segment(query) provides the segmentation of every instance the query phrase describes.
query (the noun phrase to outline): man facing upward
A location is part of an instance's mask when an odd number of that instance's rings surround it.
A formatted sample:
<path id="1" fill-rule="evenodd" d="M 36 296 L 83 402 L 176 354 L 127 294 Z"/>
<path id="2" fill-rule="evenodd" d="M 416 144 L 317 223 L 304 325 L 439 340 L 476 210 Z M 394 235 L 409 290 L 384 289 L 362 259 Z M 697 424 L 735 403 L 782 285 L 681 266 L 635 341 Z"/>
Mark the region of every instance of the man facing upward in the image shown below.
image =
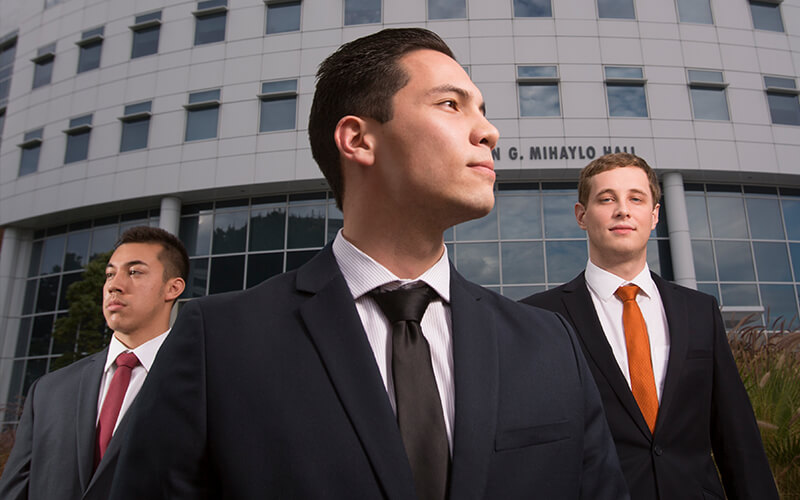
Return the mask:
<path id="1" fill-rule="evenodd" d="M 466 281 L 448 263 L 442 235 L 448 226 L 487 214 L 492 209 L 494 173 L 491 153 L 499 132 L 485 118 L 482 96 L 439 37 L 425 29 L 385 30 L 345 44 L 321 64 L 308 127 L 312 150 L 344 214 L 344 229 L 306 265 L 242 292 L 193 300 L 183 310 L 137 403 L 132 428 L 137 437 L 126 442 L 112 494 L 112 499 L 191 498 L 466 499 L 473 498 L 625 498 L 624 485 L 598 395 L 572 333 L 556 315 L 517 304 Z"/>
<path id="2" fill-rule="evenodd" d="M 588 233 L 589 259 L 585 272 L 566 285 L 526 298 L 522 302 L 559 312 L 568 319 L 577 332 L 600 392 L 623 470 L 633 499 L 721 498 L 752 499 L 777 498 L 774 482 L 764 453 L 753 412 L 729 348 L 717 302 L 710 296 L 668 282 L 648 270 L 646 254 L 648 237 L 658 222 L 660 191 L 656 175 L 643 159 L 623 152 L 600 157 L 581 170 L 575 214 L 578 225 Z M 717 471 L 723 476 L 724 492 Z"/>
<path id="3" fill-rule="evenodd" d="M 64 368 L 43 376 L 31 386 L 17 431 L 15 444 L 0 482 L 0 499 L 107 499 L 127 420 L 124 416 L 141 387 L 168 332 L 171 309 L 183 290 L 188 269 L 188 257 L 185 249 L 176 237 L 161 229 L 140 226 L 129 229 L 122 234 L 108 263 L 103 291 L 103 311 L 107 326 L 114 332 L 109 346 L 102 351 Z"/>

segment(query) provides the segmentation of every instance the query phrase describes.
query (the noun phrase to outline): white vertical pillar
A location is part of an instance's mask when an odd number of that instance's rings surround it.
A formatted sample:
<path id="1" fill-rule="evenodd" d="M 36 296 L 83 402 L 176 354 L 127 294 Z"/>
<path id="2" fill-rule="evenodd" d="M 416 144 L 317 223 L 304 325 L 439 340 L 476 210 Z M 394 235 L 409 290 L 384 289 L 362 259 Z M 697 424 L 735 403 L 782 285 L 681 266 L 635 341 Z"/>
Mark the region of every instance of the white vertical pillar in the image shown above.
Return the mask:
<path id="1" fill-rule="evenodd" d="M 4 405 L 8 398 L 9 390 L 9 384 L 12 378 L 13 362 L 17 346 L 19 326 L 19 316 L 24 295 L 25 281 L 25 274 L 30 256 L 31 244 L 31 236 L 27 231 L 18 229 L 14 227 L 6 227 L 3 233 L 0 251 L 0 382 L 0 405 Z"/>
<path id="2" fill-rule="evenodd" d="M 181 200 L 176 197 L 164 197 L 161 201 L 159 223 L 159 227 L 177 236 L 179 232 L 181 207 Z"/>
<path id="3" fill-rule="evenodd" d="M 693 257 L 682 174 L 678 172 L 670 172 L 662 175 L 662 182 L 664 189 L 665 207 L 669 228 L 669 237 L 671 256 L 675 282 L 683 286 L 696 289 L 697 285 Z"/>

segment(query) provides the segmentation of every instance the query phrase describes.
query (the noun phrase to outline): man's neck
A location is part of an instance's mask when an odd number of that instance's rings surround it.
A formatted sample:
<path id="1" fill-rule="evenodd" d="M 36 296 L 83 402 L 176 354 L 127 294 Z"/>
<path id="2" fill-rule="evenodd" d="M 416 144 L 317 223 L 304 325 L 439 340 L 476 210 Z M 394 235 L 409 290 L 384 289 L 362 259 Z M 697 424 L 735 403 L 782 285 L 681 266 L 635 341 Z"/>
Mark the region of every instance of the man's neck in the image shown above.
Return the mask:
<path id="1" fill-rule="evenodd" d="M 641 273 L 647 263 L 646 256 L 641 259 L 631 260 L 616 262 L 603 262 L 590 256 L 590 261 L 596 266 L 627 281 L 632 280 Z"/>
<path id="2" fill-rule="evenodd" d="M 376 231 L 360 231 L 345 224 L 342 233 L 343 237 L 350 243 L 390 271 L 400 279 L 415 279 L 421 275 L 430 268 L 441 258 L 443 251 L 443 239 L 441 235 L 437 238 L 429 236 L 425 237 L 417 232 L 412 231 L 405 234 L 404 238 L 395 238 L 391 237 L 393 233 L 390 229 L 380 232 Z"/>
<path id="3" fill-rule="evenodd" d="M 118 331 L 114 331 L 114 337 L 129 349 L 133 350 L 145 343 L 157 337 L 165 332 L 169 329 L 169 322 L 167 321 L 162 326 L 159 322 L 159 326 L 145 330 L 140 330 L 130 333 L 125 333 Z"/>

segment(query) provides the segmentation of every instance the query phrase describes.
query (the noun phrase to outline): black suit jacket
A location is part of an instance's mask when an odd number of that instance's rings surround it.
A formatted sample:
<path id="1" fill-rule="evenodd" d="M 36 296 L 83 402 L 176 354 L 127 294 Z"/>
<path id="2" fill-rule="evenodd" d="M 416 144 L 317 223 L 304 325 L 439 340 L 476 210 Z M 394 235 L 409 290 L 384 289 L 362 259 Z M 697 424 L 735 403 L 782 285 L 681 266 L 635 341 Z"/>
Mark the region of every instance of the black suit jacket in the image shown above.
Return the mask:
<path id="1" fill-rule="evenodd" d="M 764 453 L 760 435 L 749 400 L 740 378 L 728 343 L 718 305 L 714 297 L 669 282 L 653 274 L 666 314 L 671 345 L 665 381 L 655 429 L 651 434 L 603 332 L 582 272 L 575 280 L 556 288 L 527 298 L 521 302 L 558 312 L 568 319 L 575 329 L 601 394 L 622 467 L 633 499 L 664 499 L 724 498 L 723 490 L 714 463 L 715 459 L 729 499 L 777 499 L 775 484 Z"/>
<path id="2" fill-rule="evenodd" d="M 15 444 L 0 480 L 0 499 L 7 500 L 28 499 L 36 500 L 107 499 L 127 420 L 127 412 L 114 434 L 96 472 L 93 472 L 94 464 L 98 394 L 107 352 L 105 350 L 42 377 L 32 384 L 25 402 L 24 409 L 17 431 Z"/>
<path id="3" fill-rule="evenodd" d="M 199 299 L 185 305 L 132 409 L 130 438 L 122 449 L 111 499 L 283 498 L 300 499 L 413 499 L 414 493 L 411 473 L 393 412 L 351 294 L 328 246 L 299 270 L 280 275 L 249 290 Z M 578 345 L 566 322 L 551 313 L 520 305 L 470 283 L 453 271 L 451 282 L 455 400 L 454 439 L 450 499 L 573 498 L 610 499 L 628 498 L 597 392 Z"/>

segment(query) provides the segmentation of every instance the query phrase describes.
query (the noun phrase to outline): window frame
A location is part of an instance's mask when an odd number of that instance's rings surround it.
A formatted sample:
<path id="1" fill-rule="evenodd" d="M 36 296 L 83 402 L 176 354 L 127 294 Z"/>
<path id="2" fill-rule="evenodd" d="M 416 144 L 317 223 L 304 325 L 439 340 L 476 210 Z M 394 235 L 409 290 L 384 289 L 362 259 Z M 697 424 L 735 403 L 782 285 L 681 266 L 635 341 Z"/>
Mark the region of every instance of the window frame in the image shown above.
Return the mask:
<path id="1" fill-rule="evenodd" d="M 645 76 L 643 66 L 621 66 L 603 65 L 604 80 L 604 84 L 606 88 L 606 93 L 607 109 L 609 118 L 649 118 L 649 104 L 647 98 L 646 84 L 648 79 Z M 613 115 L 610 108 L 611 100 L 608 93 L 609 85 L 616 88 L 623 87 L 641 87 L 644 94 L 645 112 L 644 116 Z M 633 77 L 613 76 L 609 77 L 607 72 L 609 68 L 614 69 L 637 69 L 641 72 L 641 77 Z"/>
<path id="2" fill-rule="evenodd" d="M 67 135 L 64 158 L 64 164 L 73 163 L 88 160 L 89 154 L 89 149 L 92 127 L 93 113 L 89 113 L 70 119 L 69 127 L 61 131 Z M 69 154 L 72 149 L 80 146 L 71 140 L 77 140 L 86 134 L 86 149 L 85 156 L 73 159 L 69 159 Z"/>
<path id="3" fill-rule="evenodd" d="M 44 128 L 40 126 L 40 128 L 28 131 L 24 135 L 23 142 L 16 145 L 21 149 L 20 161 L 18 171 L 18 177 L 22 177 L 28 175 L 38 172 L 38 167 L 42 144 L 43 144 L 43 132 Z M 30 151 L 36 149 L 36 158 L 34 167 L 31 171 L 22 172 L 23 163 L 25 158 L 25 150 Z"/>
<path id="4" fill-rule="evenodd" d="M 133 24 L 128 27 L 132 31 L 131 51 L 130 59 L 144 57 L 158 53 L 160 41 L 160 32 L 162 11 L 158 10 L 153 12 L 137 15 Z M 136 55 L 137 39 L 137 35 L 154 28 L 158 33 L 155 45 L 155 51 Z"/>
<path id="5" fill-rule="evenodd" d="M 800 126 L 800 117 L 796 123 L 775 122 L 773 111 L 773 107 L 770 102 L 769 95 L 785 96 L 795 96 L 796 110 L 800 113 L 800 87 L 798 88 L 796 79 L 792 77 L 768 75 L 762 75 L 764 86 L 765 94 L 767 98 L 767 106 L 769 110 L 771 125 L 777 125 Z M 786 86 L 781 86 L 775 85 L 777 79 L 792 83 L 794 87 Z M 772 85 L 767 81 L 772 79 Z"/>
<path id="6" fill-rule="evenodd" d="M 206 45 L 225 41 L 227 34 L 227 13 L 228 11 L 227 0 L 202 0 L 197 2 L 197 9 L 191 13 L 195 18 L 194 29 L 194 42 L 193 46 Z M 214 40 L 198 42 L 198 24 L 202 19 L 206 19 L 220 14 L 224 14 L 224 24 L 222 32 L 222 38 L 218 40 Z"/>
<path id="7" fill-rule="evenodd" d="M 263 0 L 265 7 L 265 18 L 264 35 L 276 35 L 288 33 L 293 33 L 301 31 L 302 27 L 302 20 L 303 0 Z M 269 13 L 270 7 L 283 5 L 286 4 L 295 4 L 299 7 L 298 18 L 298 29 L 293 29 L 281 31 L 276 31 L 272 32 L 268 31 L 269 27 Z"/>
<path id="8" fill-rule="evenodd" d="M 189 103 L 182 105 L 186 111 L 186 121 L 184 135 L 184 142 L 193 142 L 197 141 L 215 139 L 219 137 L 219 112 L 222 103 L 221 98 L 221 88 L 215 88 L 217 89 L 197 90 L 189 93 L 188 96 Z M 188 136 L 191 112 L 196 111 L 200 111 L 213 108 L 217 109 L 215 133 L 213 136 L 207 137 L 189 139 Z M 196 95 L 215 92 L 218 96 L 214 99 L 210 99 L 192 102 L 192 97 Z"/>
<path id="9" fill-rule="evenodd" d="M 768 31 L 776 33 L 785 33 L 785 29 L 786 27 L 780 7 L 782 0 L 748 0 L 749 9 L 751 16 L 751 20 L 753 25 L 753 29 L 763 31 Z M 775 30 L 768 28 L 756 26 L 756 16 L 754 16 L 752 7 L 754 4 L 760 6 L 773 6 L 777 13 L 778 19 L 777 19 L 780 23 L 780 30 Z"/>
<path id="10" fill-rule="evenodd" d="M 286 79 L 284 80 L 277 80 L 261 82 L 261 91 L 257 96 L 259 100 L 259 128 L 258 133 L 265 133 L 289 131 L 297 129 L 297 107 L 298 93 L 297 89 L 298 79 Z M 295 107 L 292 127 L 278 129 L 262 130 L 264 102 L 274 102 L 290 99 L 294 99 Z M 294 90 L 287 89 L 285 90 L 265 91 L 265 86 L 271 84 L 289 83 L 294 81 Z"/>
<path id="11" fill-rule="evenodd" d="M 30 61 L 34 63 L 34 70 L 32 86 L 32 90 L 52 83 L 52 74 L 54 61 L 56 54 L 56 42 L 52 43 L 37 49 L 37 55 Z M 40 76 L 39 71 L 44 71 L 43 69 L 47 63 L 52 63 L 49 67 L 49 73 L 43 82 L 37 82 Z"/>
<path id="12" fill-rule="evenodd" d="M 723 71 L 719 70 L 701 69 L 687 68 L 687 85 L 689 89 L 690 99 L 693 119 L 698 120 L 725 121 L 731 121 L 730 112 L 730 108 L 726 89 L 729 85 L 725 80 Z M 725 105 L 725 113 L 727 117 L 724 119 L 718 118 L 698 117 L 696 113 L 694 93 L 691 92 L 692 89 L 717 90 L 721 91 Z M 713 73 L 719 74 L 720 78 L 719 81 L 697 79 L 692 79 L 692 72 Z"/>
<path id="13" fill-rule="evenodd" d="M 516 80 L 517 86 L 517 95 L 519 114 L 519 118 L 543 118 L 562 117 L 560 85 L 560 77 L 558 65 L 554 64 L 527 64 L 523 65 L 517 65 L 517 76 Z M 555 86 L 557 97 L 558 95 L 558 114 L 523 114 L 521 94 L 521 88 L 524 86 Z M 523 68 L 551 68 L 555 71 L 553 75 L 530 76 L 523 76 L 519 74 Z"/>
<path id="14" fill-rule="evenodd" d="M 101 68 L 102 46 L 104 39 L 104 26 L 87 30 L 82 33 L 82 38 L 74 43 L 79 47 L 78 65 L 76 73 L 81 73 Z M 98 48 L 97 62 L 95 66 L 89 66 L 85 67 L 84 57 L 87 57 L 88 51 L 97 46 Z"/>
<path id="15" fill-rule="evenodd" d="M 125 105 L 123 115 L 117 118 L 122 124 L 121 128 L 120 145 L 119 153 L 123 153 L 131 151 L 136 151 L 148 148 L 149 138 L 149 123 L 152 116 L 152 100 Z M 122 149 L 125 143 L 126 127 L 130 124 L 137 123 L 147 121 L 147 132 L 145 135 L 145 144 L 141 147 Z M 147 110 L 142 109 L 140 112 L 137 108 L 142 107 L 147 104 Z"/>

